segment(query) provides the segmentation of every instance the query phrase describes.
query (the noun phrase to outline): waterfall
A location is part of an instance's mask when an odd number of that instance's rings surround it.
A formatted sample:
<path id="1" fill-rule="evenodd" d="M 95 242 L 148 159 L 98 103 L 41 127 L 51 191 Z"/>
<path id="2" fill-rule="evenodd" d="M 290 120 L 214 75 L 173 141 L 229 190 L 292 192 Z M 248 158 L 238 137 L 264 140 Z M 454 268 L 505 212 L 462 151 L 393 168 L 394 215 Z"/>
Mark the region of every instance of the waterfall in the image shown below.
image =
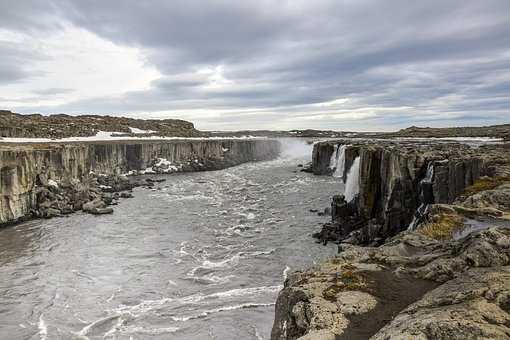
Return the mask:
<path id="1" fill-rule="evenodd" d="M 339 146 L 336 146 L 333 151 L 330 158 L 329 167 L 332 171 L 334 171 L 337 165 L 338 159 L 338 152 Z"/>
<path id="2" fill-rule="evenodd" d="M 433 162 L 430 162 L 427 167 L 426 175 L 425 176 L 421 181 L 421 183 L 432 183 L 432 181 L 434 173 L 434 167 Z"/>
<path id="3" fill-rule="evenodd" d="M 333 175 L 335 177 L 343 178 L 345 163 L 345 152 L 347 145 L 342 145 L 337 149 L 336 156 L 336 166 Z"/>
<path id="4" fill-rule="evenodd" d="M 358 155 L 355 159 L 347 174 L 345 188 L 345 193 L 344 195 L 347 202 L 352 201 L 359 192 L 360 162 L 360 158 Z"/>
<path id="5" fill-rule="evenodd" d="M 343 178 L 344 169 L 345 165 L 345 152 L 347 145 L 338 145 L 334 151 L 333 152 L 330 159 L 329 167 L 333 172 L 332 176 L 340 178 Z"/>
<path id="6" fill-rule="evenodd" d="M 434 166 L 433 162 L 428 162 L 427 168 L 425 176 L 420 182 L 420 189 L 419 187 L 420 192 L 419 197 L 421 204 L 414 213 L 412 222 L 409 224 L 408 229 L 409 231 L 415 230 L 418 225 L 423 219 L 424 216 L 428 213 L 429 207 L 429 203 L 434 203 L 429 201 L 430 200 L 425 193 L 424 186 L 430 186 L 433 182 L 434 170 Z"/>
<path id="7" fill-rule="evenodd" d="M 423 209 L 424 205 L 423 202 L 418 208 L 413 215 L 413 219 L 411 223 L 409 225 L 407 230 L 411 231 L 415 229 L 421 217 L 419 212 Z"/>

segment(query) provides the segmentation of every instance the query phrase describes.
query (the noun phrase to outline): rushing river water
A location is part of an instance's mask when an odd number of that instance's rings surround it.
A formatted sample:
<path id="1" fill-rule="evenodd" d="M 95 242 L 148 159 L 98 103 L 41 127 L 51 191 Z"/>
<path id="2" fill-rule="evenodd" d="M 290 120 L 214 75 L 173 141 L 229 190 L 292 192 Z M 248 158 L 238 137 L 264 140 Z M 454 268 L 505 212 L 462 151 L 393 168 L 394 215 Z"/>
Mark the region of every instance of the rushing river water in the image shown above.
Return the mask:
<path id="1" fill-rule="evenodd" d="M 297 171 L 296 165 L 310 160 L 311 148 L 295 142 L 279 160 L 247 164 L 219 171 L 161 176 L 167 180 L 153 190 L 136 188 L 134 198 L 121 201 L 113 215 L 96 216 L 81 214 L 48 220 L 37 220 L 0 230 L 0 339 L 268 339 L 274 316 L 274 303 L 287 271 L 304 267 L 335 253 L 337 247 L 317 245 L 310 236 L 328 219 L 308 210 L 326 208 L 333 193 L 343 190 L 339 178 L 315 176 Z"/>

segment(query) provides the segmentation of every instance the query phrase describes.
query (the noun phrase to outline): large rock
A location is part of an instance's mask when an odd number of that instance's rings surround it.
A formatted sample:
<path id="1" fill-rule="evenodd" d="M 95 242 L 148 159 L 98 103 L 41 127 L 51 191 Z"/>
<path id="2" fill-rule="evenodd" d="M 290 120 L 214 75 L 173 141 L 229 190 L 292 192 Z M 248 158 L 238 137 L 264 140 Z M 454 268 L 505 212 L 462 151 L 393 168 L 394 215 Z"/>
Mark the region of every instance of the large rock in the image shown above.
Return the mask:
<path id="1" fill-rule="evenodd" d="M 510 339 L 510 267 L 503 267 L 499 268 L 483 268 L 473 269 L 451 280 L 428 293 L 421 299 L 404 310 L 387 325 L 370 339 L 376 340 L 385 340 L 389 339 L 402 340 L 412 339 L 423 340 L 434 339 L 469 340 L 498 340 Z"/>
<path id="2" fill-rule="evenodd" d="M 308 270 L 296 272 L 289 275 L 276 303 L 274 323 L 271 336 L 272 340 L 317 339 L 326 338 L 349 339 L 416 339 L 507 339 L 509 335 L 510 289 L 510 229 L 492 228 L 456 241 L 442 242 L 428 238 L 418 232 L 405 232 L 379 247 L 344 246 L 342 252 L 336 257 Z"/>
<path id="3" fill-rule="evenodd" d="M 503 211 L 510 211 L 510 184 L 504 184 L 492 190 L 485 190 L 468 197 L 462 202 L 463 206 L 471 208 L 494 208 Z"/>

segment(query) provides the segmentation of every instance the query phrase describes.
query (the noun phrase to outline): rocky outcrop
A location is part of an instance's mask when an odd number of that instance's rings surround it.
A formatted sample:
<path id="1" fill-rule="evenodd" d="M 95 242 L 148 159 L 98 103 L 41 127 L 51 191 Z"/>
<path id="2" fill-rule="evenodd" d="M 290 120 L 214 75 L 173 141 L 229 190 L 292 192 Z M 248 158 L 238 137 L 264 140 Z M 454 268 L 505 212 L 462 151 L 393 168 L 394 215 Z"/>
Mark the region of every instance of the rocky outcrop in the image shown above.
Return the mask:
<path id="1" fill-rule="evenodd" d="M 417 232 L 404 232 L 378 248 L 344 245 L 339 255 L 310 270 L 296 272 L 289 275 L 276 303 L 275 318 L 271 338 L 275 340 L 351 339 L 509 339 L 510 333 L 510 229 L 500 228 L 491 228 L 456 241 L 442 242 L 427 237 Z"/>
<path id="2" fill-rule="evenodd" d="M 335 241 L 349 239 L 354 242 L 363 243 L 381 243 L 385 238 L 393 236 L 419 221 L 428 205 L 436 203 L 452 203 L 469 186 L 482 176 L 490 176 L 501 175 L 508 170 L 507 166 L 510 162 L 510 151 L 506 145 L 497 145 L 475 148 L 460 144 L 434 144 L 403 142 L 385 142 L 351 141 L 321 142 L 314 145 L 312 170 L 316 174 L 327 174 L 332 172 L 331 160 L 339 145 L 345 145 L 343 177 L 344 182 L 355 159 L 359 158 L 359 173 L 358 194 L 351 202 L 347 202 L 340 196 L 334 198 L 332 204 L 332 223 L 325 225 L 322 231 L 316 235 L 319 239 Z"/>
<path id="3" fill-rule="evenodd" d="M 194 171 L 215 170 L 251 161 L 266 160 L 274 158 L 279 154 L 279 141 L 262 139 L 254 140 L 217 139 L 213 140 L 165 140 L 75 143 L 15 144 L 0 143 L 0 224 L 17 221 L 30 216 L 49 217 L 59 212 L 80 209 L 86 201 L 102 198 L 104 192 L 118 191 L 128 189 L 124 184 L 125 180 L 116 175 L 124 174 L 133 171 L 145 173 L 166 173 L 175 171 Z M 90 195 L 91 188 L 101 191 L 96 195 Z M 41 213 L 41 202 L 49 206 Z"/>

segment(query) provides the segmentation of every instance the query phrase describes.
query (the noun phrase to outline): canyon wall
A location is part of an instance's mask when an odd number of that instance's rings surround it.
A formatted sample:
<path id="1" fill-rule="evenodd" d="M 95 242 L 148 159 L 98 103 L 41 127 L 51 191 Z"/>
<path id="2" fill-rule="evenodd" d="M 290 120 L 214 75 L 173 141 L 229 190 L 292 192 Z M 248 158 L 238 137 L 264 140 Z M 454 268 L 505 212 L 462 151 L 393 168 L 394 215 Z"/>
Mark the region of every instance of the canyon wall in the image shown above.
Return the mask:
<path id="1" fill-rule="evenodd" d="M 376 142 L 358 141 L 316 142 L 313 152 L 312 173 L 319 175 L 331 174 L 335 166 L 331 164 L 339 145 L 346 145 L 343 164 L 343 180 L 347 181 L 347 175 L 356 157 L 360 158 L 358 194 L 352 202 L 347 202 L 340 196 L 334 198 L 332 205 L 332 224 L 326 226 L 319 238 L 330 240 L 339 240 L 354 236 L 358 242 L 369 243 L 375 240 L 382 240 L 408 228 L 415 218 L 418 209 L 434 203 L 452 203 L 466 188 L 483 175 L 494 175 L 497 171 L 497 152 L 487 153 L 485 148 L 472 148 L 466 145 L 456 144 L 426 144 L 380 141 Z M 356 230 L 360 231 L 355 235 L 349 235 Z"/>
<path id="2" fill-rule="evenodd" d="M 0 143 L 0 224 L 15 222 L 29 216 L 36 203 L 38 188 L 56 182 L 84 181 L 91 171 L 106 174 L 121 174 L 133 170 L 142 170 L 151 166 L 155 159 L 163 158 L 175 165 L 178 165 L 181 171 L 192 171 L 215 170 L 237 165 L 245 162 L 274 159 L 279 154 L 280 144 L 275 140 L 236 140 L 232 139 L 216 140 L 205 140 L 167 140 L 70 143 L 18 144 Z"/>

